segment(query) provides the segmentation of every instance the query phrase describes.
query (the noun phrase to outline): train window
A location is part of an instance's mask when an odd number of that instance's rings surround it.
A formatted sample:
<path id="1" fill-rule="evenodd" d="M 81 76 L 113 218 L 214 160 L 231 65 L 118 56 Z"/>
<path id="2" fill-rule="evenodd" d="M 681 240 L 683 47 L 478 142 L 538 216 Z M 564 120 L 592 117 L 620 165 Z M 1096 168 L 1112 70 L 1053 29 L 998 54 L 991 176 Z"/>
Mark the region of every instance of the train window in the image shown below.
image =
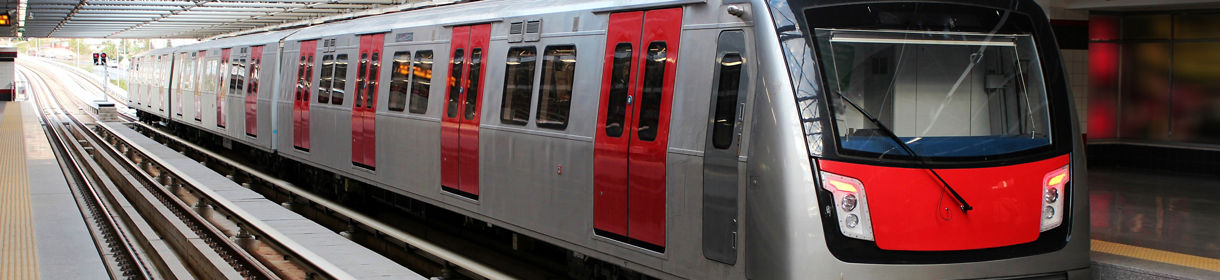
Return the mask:
<path id="1" fill-rule="evenodd" d="M 306 87 L 305 82 L 306 78 L 305 76 L 306 60 L 306 56 L 299 56 L 298 71 L 297 75 L 298 79 L 294 99 L 298 101 L 302 100 L 307 98 L 307 96 L 302 96 L 301 90 Z"/>
<path id="2" fill-rule="evenodd" d="M 469 75 L 468 80 L 468 87 L 466 90 L 465 101 L 464 118 L 467 120 L 473 120 L 474 116 L 474 112 L 477 104 L 477 100 L 478 92 L 480 87 L 479 82 L 479 73 L 481 70 L 481 59 L 482 51 L 480 48 L 476 48 L 471 51 Z"/>
<path id="3" fill-rule="evenodd" d="M 358 65 L 356 79 L 356 91 L 354 96 L 355 100 L 354 107 L 362 107 L 364 104 L 365 96 L 364 96 L 367 91 L 367 80 L 366 74 L 368 62 L 368 53 L 362 53 Z"/>
<path id="4" fill-rule="evenodd" d="M 432 72 L 432 63 L 433 55 L 432 51 L 417 51 L 414 60 L 412 79 L 410 103 L 410 112 L 421 114 L 426 113 L 428 102 Z"/>
<path id="5" fill-rule="evenodd" d="M 378 85 L 377 83 L 379 79 L 378 75 L 380 71 L 380 56 L 378 52 L 374 52 L 370 57 L 370 67 L 368 76 L 366 76 L 366 81 L 368 85 L 365 91 L 365 108 L 374 108 L 375 97 L 374 95 Z"/>
<path id="6" fill-rule="evenodd" d="M 203 75 L 203 79 L 204 90 L 210 92 L 215 92 L 217 86 L 214 82 L 217 75 L 218 61 L 216 60 L 208 60 L 206 68 L 205 75 Z"/>
<path id="7" fill-rule="evenodd" d="M 393 63 L 392 68 L 391 83 L 389 91 L 389 97 L 387 109 L 393 111 L 404 111 L 406 104 L 408 89 L 410 82 L 411 67 L 410 52 L 395 52 L 393 56 Z"/>
<path id="8" fill-rule="evenodd" d="M 466 105 L 465 116 L 468 122 L 471 119 L 475 119 L 475 108 L 478 104 L 478 72 L 483 70 L 483 49 L 474 49 L 470 51 L 470 77 L 467 78 L 466 99 Z"/>
<path id="9" fill-rule="evenodd" d="M 656 139 L 659 121 L 666 68 L 667 46 L 665 42 L 661 41 L 649 43 L 646 55 L 647 55 L 642 76 L 643 82 L 641 90 L 642 94 L 641 96 L 638 119 L 637 133 L 639 140 L 648 141 L 652 141 Z"/>
<path id="10" fill-rule="evenodd" d="M 624 124 L 627 108 L 627 101 L 630 86 L 629 84 L 631 75 L 633 47 L 630 43 L 624 42 L 616 45 L 614 53 L 610 85 L 609 97 L 605 126 L 606 135 L 612 137 L 620 137 L 624 129 Z"/>
<path id="11" fill-rule="evenodd" d="M 576 46 L 568 45 L 566 46 L 548 46 L 544 53 L 543 69 L 537 119 L 538 127 L 562 130 L 566 129 L 569 113 L 576 60 Z"/>
<path id="12" fill-rule="evenodd" d="M 447 117 L 451 118 L 457 116 L 458 104 L 457 106 L 459 96 L 461 91 L 461 76 L 464 59 L 464 49 L 456 49 L 451 62 L 451 75 L 448 82 L 449 86 L 449 91 L 447 101 Z"/>
<path id="13" fill-rule="evenodd" d="M 728 149 L 732 144 L 737 115 L 737 106 L 743 60 L 739 53 L 727 53 L 719 60 L 719 79 L 717 87 L 718 89 L 715 96 L 715 111 L 712 135 L 713 147 L 717 149 Z"/>
<path id="14" fill-rule="evenodd" d="M 241 93 L 245 89 L 244 82 L 245 73 L 246 65 L 245 67 L 246 61 L 244 58 L 239 60 L 234 60 L 231 65 L 230 76 L 230 92 L 236 95 Z"/>
<path id="15" fill-rule="evenodd" d="M 318 103 L 326 103 L 330 102 L 330 89 L 333 83 L 334 61 L 333 55 L 326 55 L 322 57 L 322 66 L 319 80 L 318 95 Z"/>
<path id="16" fill-rule="evenodd" d="M 346 77 L 348 65 L 348 54 L 337 54 L 334 64 L 333 77 L 331 88 L 331 104 L 342 105 L 344 100 L 346 81 Z"/>
<path id="17" fill-rule="evenodd" d="M 305 102 L 309 101 L 308 93 L 310 89 L 312 80 L 312 74 L 314 71 L 314 66 L 313 62 L 315 56 L 311 55 L 306 58 L 304 65 L 306 76 L 302 77 L 305 81 L 304 86 L 302 93 L 301 100 Z"/>
<path id="18" fill-rule="evenodd" d="M 526 47 L 517 47 L 510 49 L 507 55 L 501 117 L 501 123 L 523 125 L 528 124 L 533 88 L 535 66 L 537 58 L 536 48 L 532 46 Z"/>

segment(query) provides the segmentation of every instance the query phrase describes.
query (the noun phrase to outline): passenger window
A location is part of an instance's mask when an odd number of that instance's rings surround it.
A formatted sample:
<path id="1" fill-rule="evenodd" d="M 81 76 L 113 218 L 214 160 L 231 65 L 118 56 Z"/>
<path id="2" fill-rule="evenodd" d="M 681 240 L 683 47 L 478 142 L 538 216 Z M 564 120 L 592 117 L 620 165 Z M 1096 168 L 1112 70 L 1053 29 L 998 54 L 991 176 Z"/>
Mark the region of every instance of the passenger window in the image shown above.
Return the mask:
<path id="1" fill-rule="evenodd" d="M 331 103 L 337 105 L 343 105 L 346 82 L 346 76 L 348 65 L 348 56 L 345 54 L 340 54 L 336 56 L 334 64 L 334 74 L 331 89 Z"/>
<path id="2" fill-rule="evenodd" d="M 367 81 L 366 72 L 368 64 L 368 55 L 369 54 L 365 53 L 361 55 L 358 64 L 357 72 L 356 76 L 357 80 L 355 96 L 355 107 L 359 107 L 363 106 L 365 97 L 364 97 L 367 87 Z"/>
<path id="3" fill-rule="evenodd" d="M 422 114 L 426 113 L 432 75 L 433 61 L 432 63 L 433 55 L 432 51 L 417 51 L 415 57 L 412 69 L 412 78 L 410 107 L 409 111 L 412 113 Z"/>
<path id="4" fill-rule="evenodd" d="M 569 113 L 576 60 L 576 51 L 575 46 L 550 46 L 545 50 L 544 57 L 540 96 L 538 103 L 537 127 L 561 130 L 566 129 Z"/>
<path id="5" fill-rule="evenodd" d="M 330 89 L 333 83 L 334 59 L 333 55 L 325 55 L 322 59 L 322 66 L 319 80 L 318 95 L 318 103 L 330 103 Z"/>
<path id="6" fill-rule="evenodd" d="M 507 55 L 501 117 L 501 123 L 521 125 L 527 124 L 529 117 L 533 90 L 534 72 L 536 61 L 536 47 L 530 46 L 528 47 L 517 47 L 510 49 Z"/>
<path id="7" fill-rule="evenodd" d="M 302 101 L 308 102 L 308 92 L 312 86 L 311 81 L 312 83 L 312 74 L 314 70 L 314 64 L 313 66 L 314 57 L 315 56 L 311 55 L 306 58 L 305 66 L 305 70 L 306 76 L 302 77 L 305 81 L 304 86 L 302 93 L 303 96 L 301 97 Z"/>
<path id="8" fill-rule="evenodd" d="M 378 86 L 377 82 L 378 82 L 380 70 L 380 56 L 378 52 L 374 52 L 370 57 L 370 67 L 368 75 L 366 77 L 366 81 L 367 85 L 365 91 L 365 108 L 374 108 L 375 97 L 374 94 Z"/>
<path id="9" fill-rule="evenodd" d="M 401 112 L 405 109 L 408 90 L 410 83 L 411 64 L 409 52 L 395 52 L 393 58 L 391 81 L 389 92 L 389 97 L 387 109 L 393 111 L 397 111 Z"/>
<path id="10" fill-rule="evenodd" d="M 447 117 L 457 117 L 458 101 L 462 87 L 461 86 L 461 76 L 464 60 L 464 49 L 457 49 L 454 53 L 454 57 L 452 58 L 451 75 L 448 82 L 449 84 L 449 90 L 447 104 Z"/>
<path id="11" fill-rule="evenodd" d="M 624 120 L 626 115 L 627 105 L 627 100 L 630 86 L 629 84 L 632 65 L 632 58 L 633 49 L 630 43 L 623 42 L 616 45 L 614 54 L 610 85 L 609 98 L 607 107 L 605 130 L 606 135 L 612 137 L 620 137 L 624 129 Z"/>
<path id="12" fill-rule="evenodd" d="M 656 139 L 660 114 L 666 66 L 667 47 L 665 42 L 658 41 L 649 44 L 646 55 L 647 55 L 642 76 L 644 78 L 641 90 L 642 94 L 641 96 L 638 119 L 637 133 L 639 140 L 646 141 L 652 141 Z"/>
<path id="13" fill-rule="evenodd" d="M 715 100 L 716 103 L 712 136 L 713 142 L 713 146 L 717 149 L 727 149 L 732 145 L 734 129 L 736 123 L 737 113 L 737 105 L 743 60 L 739 53 L 727 53 L 720 60 L 719 65 L 719 78 Z"/>
<path id="14" fill-rule="evenodd" d="M 306 56 L 299 56 L 298 71 L 297 75 L 298 79 L 296 87 L 297 90 L 293 98 L 298 101 L 303 99 L 307 97 L 302 96 L 301 90 L 305 89 L 305 82 L 306 78 L 305 76 Z"/>
<path id="15" fill-rule="evenodd" d="M 242 77 L 244 76 L 244 68 L 245 70 L 244 60 L 233 60 L 231 64 L 229 76 L 230 78 L 230 85 L 229 83 L 230 90 L 229 92 L 235 95 L 241 93 L 244 88 Z"/>
<path id="16" fill-rule="evenodd" d="M 464 116 L 465 120 L 473 120 L 474 116 L 474 112 L 476 107 L 479 87 L 479 73 L 481 69 L 481 61 L 482 49 L 476 48 L 471 51 L 471 68 L 469 69 L 468 84 L 469 86 L 466 90 Z"/>

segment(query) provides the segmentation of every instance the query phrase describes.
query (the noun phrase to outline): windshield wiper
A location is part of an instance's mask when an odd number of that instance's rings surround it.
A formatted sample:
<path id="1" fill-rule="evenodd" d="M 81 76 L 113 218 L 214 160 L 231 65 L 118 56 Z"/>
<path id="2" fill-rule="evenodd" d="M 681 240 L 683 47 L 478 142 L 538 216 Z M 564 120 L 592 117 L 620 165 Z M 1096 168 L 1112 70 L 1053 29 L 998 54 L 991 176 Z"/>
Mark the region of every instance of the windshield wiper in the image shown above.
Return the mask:
<path id="1" fill-rule="evenodd" d="M 844 101 L 854 108 L 870 121 L 874 123 L 882 132 L 901 147 L 905 151 L 919 162 L 923 168 L 931 172 L 939 181 L 942 185 L 955 199 L 958 202 L 963 213 L 965 213 L 973 209 L 964 198 L 959 195 L 928 163 L 925 158 L 921 156 L 917 153 L 903 141 L 890 129 L 880 121 L 850 99 L 840 92 L 836 91 L 836 94 Z"/>

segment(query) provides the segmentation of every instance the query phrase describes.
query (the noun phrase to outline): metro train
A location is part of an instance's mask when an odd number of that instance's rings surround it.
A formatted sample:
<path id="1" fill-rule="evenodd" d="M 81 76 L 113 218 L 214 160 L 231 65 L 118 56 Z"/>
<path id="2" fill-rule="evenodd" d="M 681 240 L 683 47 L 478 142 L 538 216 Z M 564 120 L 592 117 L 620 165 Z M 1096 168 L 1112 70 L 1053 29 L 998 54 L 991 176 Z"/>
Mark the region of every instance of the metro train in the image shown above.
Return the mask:
<path id="1" fill-rule="evenodd" d="M 460 3 L 227 38 L 146 52 L 135 58 L 130 104 L 141 118 L 190 127 L 290 160 L 325 170 L 651 277 L 701 279 L 943 279 L 947 278 L 1082 279 L 1090 276 L 1087 190 L 1081 136 L 1057 44 L 1043 9 L 1030 0 L 859 1 L 855 0 L 760 0 L 594 1 L 506 0 Z"/>

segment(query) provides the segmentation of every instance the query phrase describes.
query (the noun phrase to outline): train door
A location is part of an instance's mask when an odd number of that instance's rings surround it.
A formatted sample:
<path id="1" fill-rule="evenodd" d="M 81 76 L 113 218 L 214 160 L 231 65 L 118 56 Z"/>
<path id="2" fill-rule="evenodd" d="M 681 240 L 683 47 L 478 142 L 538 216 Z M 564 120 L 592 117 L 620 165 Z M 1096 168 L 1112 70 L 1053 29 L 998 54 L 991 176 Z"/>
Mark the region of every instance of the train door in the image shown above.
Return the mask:
<path id="1" fill-rule="evenodd" d="M 191 79 L 199 81 L 198 83 L 195 83 L 194 98 L 194 107 L 195 111 L 194 118 L 197 121 L 202 122 L 202 116 L 201 91 L 207 88 L 202 85 L 205 83 L 212 82 L 206 80 L 207 75 L 206 74 L 209 70 L 205 64 L 206 50 L 202 50 L 197 53 L 195 64 L 196 70 Z"/>
<path id="2" fill-rule="evenodd" d="M 382 46 L 385 33 L 360 35 L 359 58 L 356 79 L 356 89 L 351 116 L 352 146 L 352 161 L 354 165 L 370 169 L 375 169 L 375 149 L 376 145 L 375 130 L 376 95 L 379 77 Z"/>
<path id="3" fill-rule="evenodd" d="M 704 256 L 710 259 L 729 264 L 735 264 L 737 254 L 738 202 L 740 171 L 739 159 L 746 98 L 748 90 L 747 83 L 745 37 L 743 30 L 730 30 L 721 33 L 718 40 L 712 90 L 704 153 L 703 192 L 703 214 L 702 229 Z"/>
<path id="4" fill-rule="evenodd" d="M 442 118 L 441 140 L 442 152 L 441 181 L 442 189 L 476 200 L 479 194 L 479 149 L 479 118 L 480 114 L 483 73 L 482 65 L 483 57 L 487 50 L 490 33 L 490 24 L 459 26 L 453 28 L 450 58 L 450 73 L 446 98 L 446 104 Z"/>
<path id="5" fill-rule="evenodd" d="M 178 116 L 182 116 L 182 107 L 183 91 L 186 90 L 185 84 L 188 76 L 186 72 L 189 70 L 186 55 L 186 53 L 179 53 L 175 61 L 178 66 L 173 73 L 176 90 L 175 89 L 170 101 L 174 104 L 174 108 L 170 109 Z"/>
<path id="6" fill-rule="evenodd" d="M 226 48 L 221 50 L 221 56 L 219 64 L 220 69 L 218 71 L 216 76 L 219 80 L 216 94 L 217 114 L 217 126 L 221 128 L 226 127 L 227 111 L 227 95 L 229 92 L 226 81 L 230 79 L 228 74 L 230 66 L 229 62 L 230 58 L 231 48 Z"/>
<path id="7" fill-rule="evenodd" d="M 245 90 L 245 130 L 247 135 L 253 137 L 257 137 L 258 128 L 257 113 L 257 102 L 259 90 L 259 79 L 263 46 L 250 47 L 250 63 L 247 69 L 248 77 L 246 81 L 247 83 Z"/>
<path id="8" fill-rule="evenodd" d="M 615 13 L 610 15 L 598 123 L 595 142 L 594 169 L 595 233 L 655 251 L 663 251 L 665 246 L 666 200 L 666 156 L 671 103 L 682 16 L 681 7 L 655 10 Z"/>
<path id="9" fill-rule="evenodd" d="M 293 143 L 295 148 L 305 151 L 309 151 L 310 121 L 309 115 L 310 105 L 310 94 L 312 91 L 312 79 L 314 64 L 314 59 L 317 49 L 317 40 L 309 40 L 300 42 L 300 54 L 298 58 L 298 79 L 296 84 L 293 102 Z"/>

